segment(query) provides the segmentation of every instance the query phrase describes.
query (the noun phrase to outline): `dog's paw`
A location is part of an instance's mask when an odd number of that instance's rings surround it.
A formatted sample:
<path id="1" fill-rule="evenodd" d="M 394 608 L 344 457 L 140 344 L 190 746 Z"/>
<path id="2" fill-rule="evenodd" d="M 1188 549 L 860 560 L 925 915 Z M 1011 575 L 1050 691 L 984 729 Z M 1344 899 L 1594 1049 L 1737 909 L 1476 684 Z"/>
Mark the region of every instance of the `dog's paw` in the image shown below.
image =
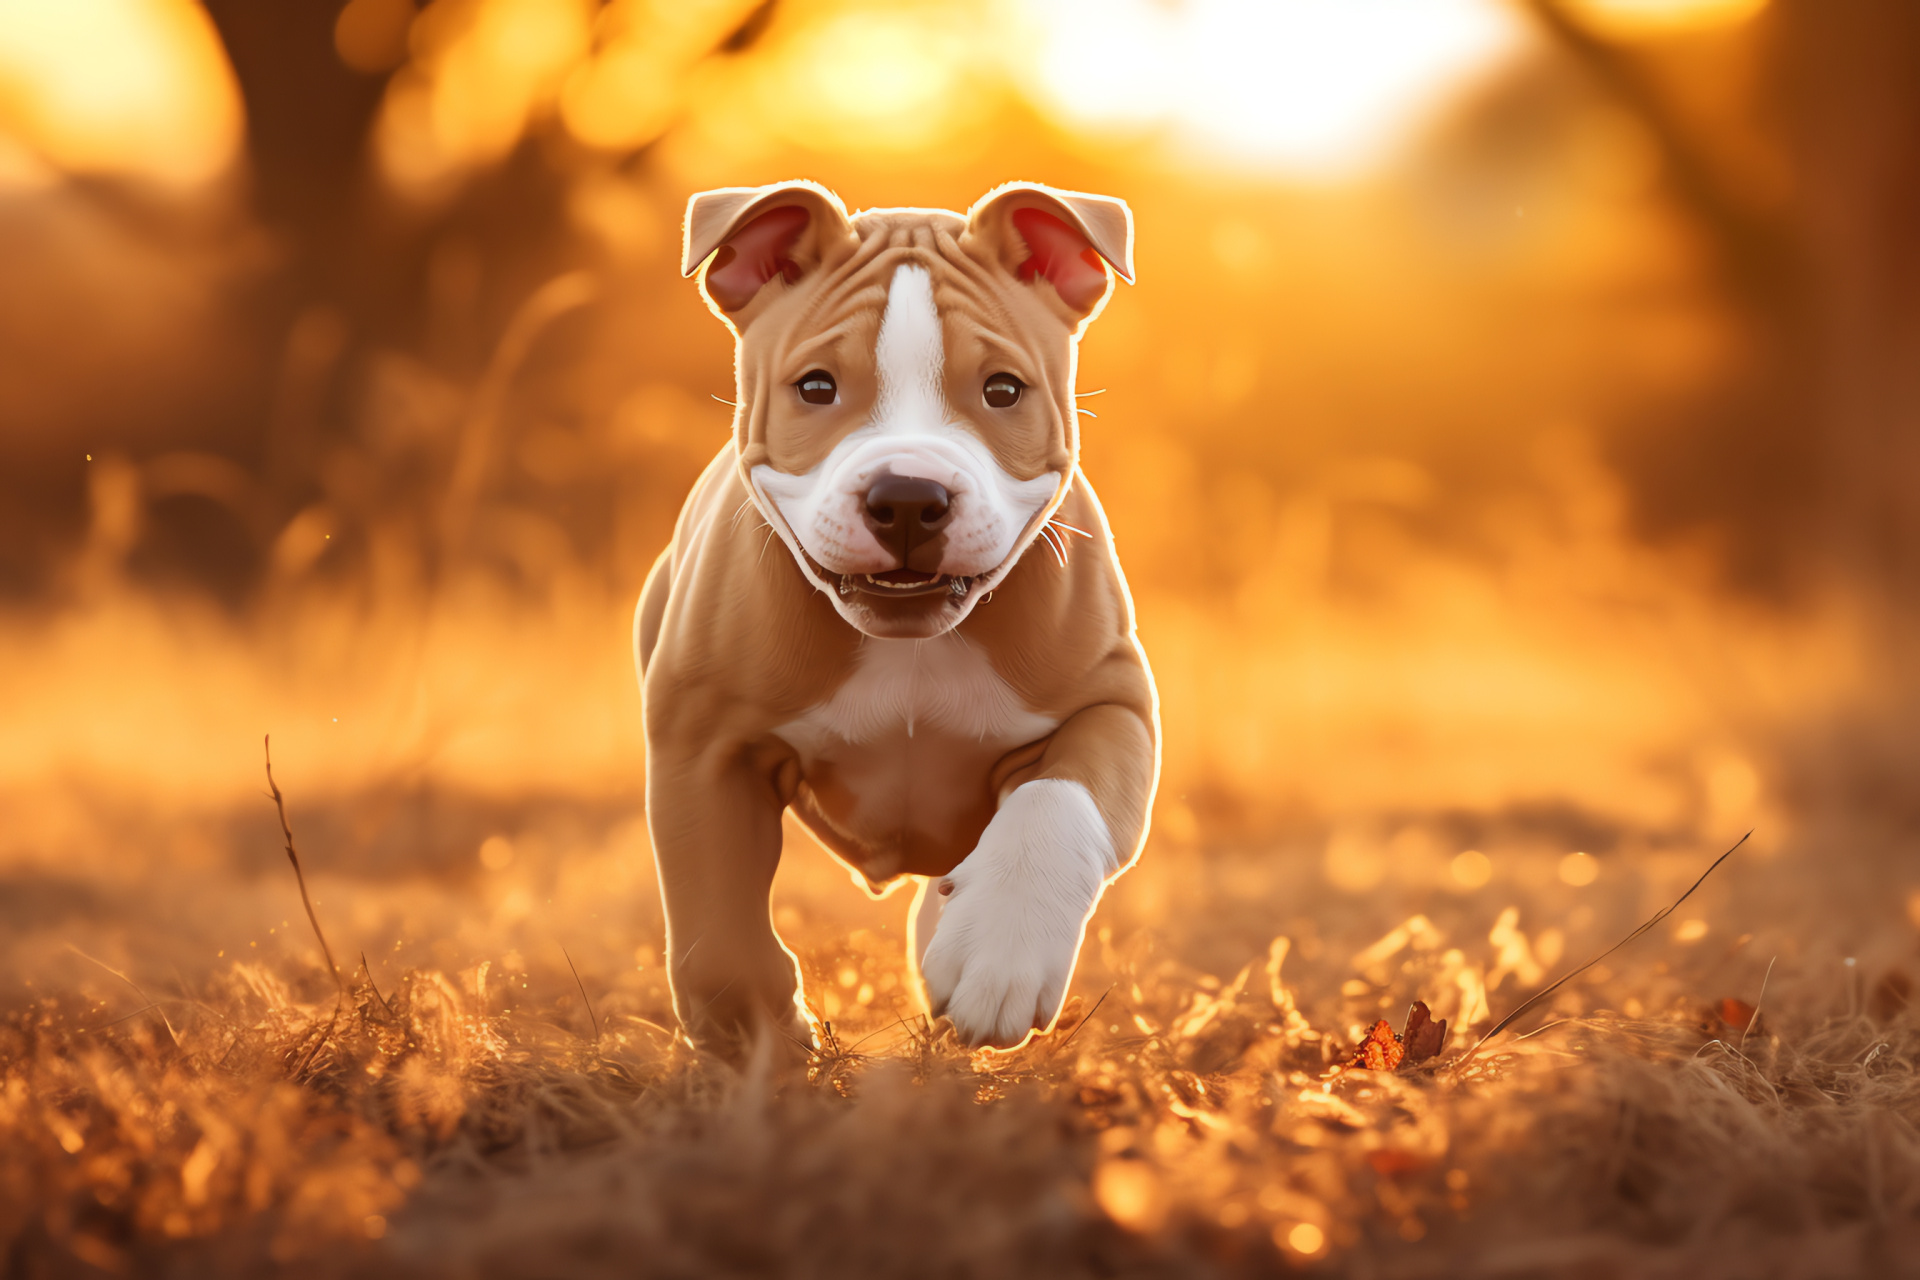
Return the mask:
<path id="1" fill-rule="evenodd" d="M 1107 875 L 1118 868 L 1110 833 L 1085 786 L 1072 781 L 1040 780 L 1020 785 L 1004 802 L 975 849 L 933 890 L 949 892 L 920 968 L 933 1013 L 948 1017 L 962 1043 L 1006 1047 L 1020 1043 L 1032 1029 L 1048 1026 L 1063 1001 L 1086 923 Z"/>

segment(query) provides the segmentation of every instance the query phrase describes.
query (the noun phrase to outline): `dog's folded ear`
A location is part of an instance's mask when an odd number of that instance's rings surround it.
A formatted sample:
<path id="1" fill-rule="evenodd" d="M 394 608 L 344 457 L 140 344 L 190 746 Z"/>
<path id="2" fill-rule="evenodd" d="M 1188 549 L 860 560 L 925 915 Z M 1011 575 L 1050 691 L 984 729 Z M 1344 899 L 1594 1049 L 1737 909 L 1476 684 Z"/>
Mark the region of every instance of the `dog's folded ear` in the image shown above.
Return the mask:
<path id="1" fill-rule="evenodd" d="M 742 314 L 774 277 L 793 284 L 838 251 L 851 251 L 855 241 L 844 205 L 835 194 L 814 182 L 794 181 L 758 187 L 726 188 L 695 194 L 688 202 L 685 221 L 682 272 L 689 277 L 708 263 L 702 282 L 707 297 L 736 324 L 746 321 Z"/>
<path id="2" fill-rule="evenodd" d="M 1133 221 L 1128 205 L 1115 198 L 1055 189 L 1033 183 L 1008 183 L 989 192 L 971 208 L 962 244 L 979 247 L 1024 281 L 1046 281 L 1071 313 L 1081 321 L 1095 313 L 1108 294 L 1112 283 L 1105 265 L 1131 284 L 1133 280 Z"/>

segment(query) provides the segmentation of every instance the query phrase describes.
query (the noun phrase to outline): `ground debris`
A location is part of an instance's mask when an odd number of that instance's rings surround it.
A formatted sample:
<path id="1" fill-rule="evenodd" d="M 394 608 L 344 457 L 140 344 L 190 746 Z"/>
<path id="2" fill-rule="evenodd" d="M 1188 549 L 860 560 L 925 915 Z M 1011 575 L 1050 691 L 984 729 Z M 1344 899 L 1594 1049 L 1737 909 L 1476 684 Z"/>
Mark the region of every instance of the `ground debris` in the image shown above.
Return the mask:
<path id="1" fill-rule="evenodd" d="M 1347 1068 L 1374 1071 L 1392 1071 L 1419 1065 L 1435 1058 L 1444 1046 L 1447 1029 L 1447 1019 L 1433 1020 L 1429 1006 L 1423 1001 L 1415 1001 L 1409 1009 L 1402 1033 L 1395 1034 L 1386 1018 L 1378 1020 L 1355 1050 L 1347 1064 Z"/>

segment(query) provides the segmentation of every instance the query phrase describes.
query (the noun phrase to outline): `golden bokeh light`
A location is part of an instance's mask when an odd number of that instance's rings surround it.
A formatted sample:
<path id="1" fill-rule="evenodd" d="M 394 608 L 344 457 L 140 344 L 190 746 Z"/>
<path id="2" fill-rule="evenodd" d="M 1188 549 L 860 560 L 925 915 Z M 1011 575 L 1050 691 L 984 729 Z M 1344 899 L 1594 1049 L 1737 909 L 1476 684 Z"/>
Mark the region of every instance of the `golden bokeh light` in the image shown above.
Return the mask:
<path id="1" fill-rule="evenodd" d="M 616 0 L 597 14 L 595 52 L 569 76 L 561 101 L 562 118 L 569 132 L 586 145 L 610 149 L 642 147 L 660 136 L 675 119 L 682 106 L 690 67 L 752 14 L 753 0 Z"/>
<path id="2" fill-rule="evenodd" d="M 780 6 L 763 38 L 739 58 L 716 61 L 706 56 L 731 31 L 759 18 L 745 0 L 680 4 L 619 0 L 593 13 L 573 0 L 440 0 L 411 24 L 411 61 L 389 88 L 378 142 L 386 174 L 403 191 L 428 194 L 500 157 L 555 107 L 570 136 L 591 147 L 615 150 L 645 146 L 690 112 L 711 137 L 752 152 L 774 137 L 817 151 L 910 155 L 937 145 L 985 141 L 980 130 L 1009 96 L 1022 98 L 1069 135 L 1098 146 L 1148 141 L 1166 162 L 1222 164 L 1300 179 L 1342 179 L 1381 164 L 1425 112 L 1525 46 L 1525 28 L 1496 0 L 1369 0 L 1357 5 L 1298 0 L 1276 5 L 1220 0 L 1172 9 L 1138 0 L 1092 5 L 1072 0 L 952 0 L 906 7 L 840 0 Z M 406 13 L 398 0 L 356 0 L 340 14 L 335 41 L 348 64 L 371 71 L 391 63 Z"/>
<path id="3" fill-rule="evenodd" d="M 0 159 L 0 183 L 9 169 L 23 178 L 34 174 L 33 160 L 54 171 L 132 177 L 175 188 L 193 187 L 226 172 L 238 153 L 244 126 L 239 92 L 220 40 L 203 7 L 191 0 L 0 0 L 0 152 L 15 151 L 12 164 Z"/>
<path id="4" fill-rule="evenodd" d="M 1030 0 L 1026 13 L 1036 32 L 1023 68 L 1030 89 L 1049 111 L 1073 127 L 1121 136 L 1161 134 L 1176 151 L 1197 151 L 1297 178 L 1340 178 L 1364 171 L 1381 162 L 1418 114 L 1459 84 L 1513 52 L 1523 41 L 1524 26 L 1497 0 L 1204 0 L 1174 7 L 1147 0 Z"/>
<path id="5" fill-rule="evenodd" d="M 1594 883 L 1600 872 L 1598 860 L 1583 852 L 1571 852 L 1562 857 L 1558 864 L 1558 876 L 1562 882 L 1575 887 L 1583 887 Z"/>
<path id="6" fill-rule="evenodd" d="M 1157 1172 L 1149 1162 L 1135 1159 L 1115 1159 L 1102 1162 L 1095 1173 L 1093 1188 L 1095 1199 L 1106 1213 L 1117 1222 L 1135 1231 L 1150 1231 L 1159 1225 L 1166 1215 L 1166 1198 Z"/>
<path id="7" fill-rule="evenodd" d="M 1632 38 L 1737 27 L 1750 21 L 1767 9 L 1770 0 L 1570 0 L 1569 7 L 1594 29 L 1616 37 Z"/>
<path id="8" fill-rule="evenodd" d="M 968 33 L 967 15 L 948 6 L 930 5 L 925 8 L 890 11 L 851 8 L 800 27 L 768 52 L 775 65 L 758 93 L 764 120 L 794 142 L 825 150 L 867 146 L 880 153 L 909 152 L 938 143 L 950 135 L 982 88 L 974 80 L 983 48 Z"/>
<path id="9" fill-rule="evenodd" d="M 1284 1231 L 1284 1247 L 1304 1257 L 1317 1256 L 1325 1248 L 1326 1240 L 1325 1232 L 1318 1225 L 1302 1222 Z M 1275 1236 L 1281 1238 L 1281 1229 L 1276 1229 Z"/>
<path id="10" fill-rule="evenodd" d="M 411 26 L 412 60 L 390 84 L 375 140 L 377 153 L 387 177 L 406 192 L 433 192 L 480 166 L 499 160 L 522 138 L 530 122 L 552 108 L 564 82 L 590 47 L 592 10 L 585 0 L 442 0 L 423 11 Z"/>
<path id="11" fill-rule="evenodd" d="M 1492 874 L 1492 861 L 1483 853 L 1477 850 L 1466 850 L 1456 856 L 1450 863 L 1450 872 L 1454 881 L 1463 888 L 1471 890 L 1480 888 L 1487 884 Z"/>

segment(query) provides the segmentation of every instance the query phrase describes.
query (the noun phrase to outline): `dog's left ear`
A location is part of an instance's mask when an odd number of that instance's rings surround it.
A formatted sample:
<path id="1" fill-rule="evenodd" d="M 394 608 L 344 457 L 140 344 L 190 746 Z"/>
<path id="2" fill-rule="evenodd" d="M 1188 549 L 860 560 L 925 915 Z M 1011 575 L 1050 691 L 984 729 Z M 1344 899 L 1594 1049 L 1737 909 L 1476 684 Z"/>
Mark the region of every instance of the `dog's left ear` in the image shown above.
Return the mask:
<path id="1" fill-rule="evenodd" d="M 1032 183 L 1008 183 L 988 193 L 970 209 L 962 246 L 979 246 L 1021 280 L 1048 283 L 1078 323 L 1096 313 L 1112 287 L 1107 267 L 1130 283 L 1135 279 L 1132 261 L 1133 225 L 1131 213 L 1124 201 L 1104 196 L 1059 190 Z"/>

